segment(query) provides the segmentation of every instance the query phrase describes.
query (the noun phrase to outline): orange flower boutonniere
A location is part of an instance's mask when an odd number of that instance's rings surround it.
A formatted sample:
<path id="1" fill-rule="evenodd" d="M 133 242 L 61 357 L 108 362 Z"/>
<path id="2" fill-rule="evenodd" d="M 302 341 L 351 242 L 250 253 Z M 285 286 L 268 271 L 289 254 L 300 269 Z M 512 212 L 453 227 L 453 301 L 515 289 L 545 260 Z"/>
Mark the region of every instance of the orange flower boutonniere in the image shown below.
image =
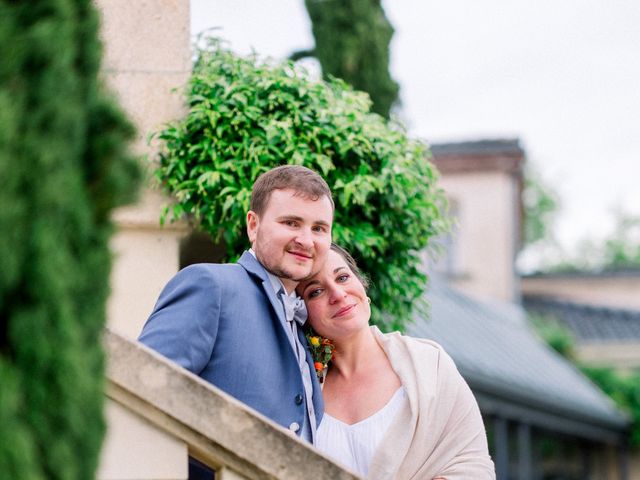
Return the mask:
<path id="1" fill-rule="evenodd" d="M 322 337 L 318 335 L 311 329 L 306 334 L 306 336 L 313 361 L 316 373 L 320 382 L 323 383 L 325 377 L 328 364 L 334 357 L 335 353 L 335 346 L 331 340 Z"/>

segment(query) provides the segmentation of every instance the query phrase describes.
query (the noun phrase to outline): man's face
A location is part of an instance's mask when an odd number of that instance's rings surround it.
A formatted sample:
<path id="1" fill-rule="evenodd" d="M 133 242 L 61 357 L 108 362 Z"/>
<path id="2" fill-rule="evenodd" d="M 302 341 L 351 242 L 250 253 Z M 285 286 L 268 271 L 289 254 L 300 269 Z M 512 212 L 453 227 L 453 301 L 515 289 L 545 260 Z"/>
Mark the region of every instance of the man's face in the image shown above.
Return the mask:
<path id="1" fill-rule="evenodd" d="M 266 270 L 280 278 L 288 292 L 292 291 L 299 281 L 317 273 L 325 261 L 331 242 L 331 228 L 333 216 L 331 201 L 325 195 L 314 201 L 297 195 L 293 189 L 273 190 L 264 213 L 259 216 L 251 210 L 247 215 L 247 232 L 257 258 Z"/>

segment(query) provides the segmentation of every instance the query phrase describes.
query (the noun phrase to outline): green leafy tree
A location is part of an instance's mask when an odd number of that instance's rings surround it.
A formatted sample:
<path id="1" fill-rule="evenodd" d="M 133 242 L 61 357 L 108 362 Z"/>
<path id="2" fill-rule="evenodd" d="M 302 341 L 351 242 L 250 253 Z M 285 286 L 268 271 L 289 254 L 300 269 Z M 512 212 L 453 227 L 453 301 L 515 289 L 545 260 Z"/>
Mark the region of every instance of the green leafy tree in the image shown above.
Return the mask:
<path id="1" fill-rule="evenodd" d="M 99 19 L 91 0 L 36 0 L 28 2 L 0 1 L 0 206 L 0 477 L 24 480 L 93 479 L 104 429 L 102 414 L 103 384 L 103 358 L 99 339 L 104 322 L 104 306 L 108 291 L 110 257 L 107 243 L 112 229 L 109 219 L 111 208 L 131 198 L 139 174 L 137 162 L 126 154 L 126 140 L 132 136 L 132 127 L 101 90 L 98 78 L 101 51 L 97 33 Z"/>
<path id="2" fill-rule="evenodd" d="M 547 270 L 554 272 L 604 271 L 611 271 L 640 268 L 640 217 L 620 210 L 614 213 L 615 226 L 612 233 L 603 239 L 583 238 L 577 245 L 571 254 L 564 253 L 560 256 L 561 260 L 547 265 Z"/>
<path id="3" fill-rule="evenodd" d="M 528 167 L 525 172 L 524 183 L 524 188 L 522 198 L 524 213 L 524 245 L 530 245 L 544 241 L 553 241 L 552 229 L 554 219 L 558 211 L 559 205 L 558 195 L 552 187 L 544 181 L 541 177 L 532 167 Z"/>
<path id="4" fill-rule="evenodd" d="M 616 270 L 640 267 L 640 216 L 619 209 L 613 213 L 615 224 L 613 232 L 604 239 L 597 239 L 586 237 L 580 240 L 570 254 L 557 244 L 553 235 L 554 221 L 559 209 L 559 197 L 554 188 L 544 181 L 536 171 L 529 168 L 525 174 L 523 197 L 524 223 L 524 243 L 526 247 L 546 247 L 549 258 L 542 260 L 544 270 L 552 272 L 570 272 L 594 270 Z"/>
<path id="5" fill-rule="evenodd" d="M 315 50 L 293 53 L 292 60 L 308 55 L 316 57 L 319 61 L 326 78 L 332 76 L 342 79 L 357 89 L 369 93 L 373 102 L 372 111 L 388 118 L 392 107 L 398 98 L 399 86 L 392 78 L 389 72 L 389 46 L 393 33 L 393 28 L 385 16 L 380 0 L 343 0 L 339 1 L 313 0 L 304 0 L 312 23 L 312 30 L 315 40 Z"/>
<path id="6" fill-rule="evenodd" d="M 616 225 L 613 233 L 605 242 L 603 248 L 603 268 L 608 269 L 635 268 L 640 267 L 640 216 L 636 216 L 620 211 L 616 212 Z"/>
<path id="7" fill-rule="evenodd" d="M 286 163 L 304 165 L 322 173 L 332 189 L 336 203 L 334 240 L 350 249 L 373 280 L 370 295 L 376 308 L 372 319 L 381 326 L 398 328 L 411 319 L 412 308 L 426 287 L 426 277 L 419 269 L 422 250 L 433 236 L 442 231 L 446 223 L 441 214 L 446 200 L 436 184 L 436 171 L 426 159 L 424 144 L 410 139 L 400 126 L 370 112 L 370 99 L 366 94 L 354 91 L 342 81 L 313 82 L 291 63 L 268 65 L 255 57 L 241 58 L 224 49 L 213 39 L 199 50 L 187 93 L 189 111 L 187 117 L 169 125 L 158 134 L 164 146 L 159 156 L 158 179 L 177 200 L 172 209 L 173 219 L 187 214 L 216 240 L 225 240 L 228 260 L 234 260 L 248 245 L 244 224 L 253 183 L 259 174 L 275 166 Z"/>

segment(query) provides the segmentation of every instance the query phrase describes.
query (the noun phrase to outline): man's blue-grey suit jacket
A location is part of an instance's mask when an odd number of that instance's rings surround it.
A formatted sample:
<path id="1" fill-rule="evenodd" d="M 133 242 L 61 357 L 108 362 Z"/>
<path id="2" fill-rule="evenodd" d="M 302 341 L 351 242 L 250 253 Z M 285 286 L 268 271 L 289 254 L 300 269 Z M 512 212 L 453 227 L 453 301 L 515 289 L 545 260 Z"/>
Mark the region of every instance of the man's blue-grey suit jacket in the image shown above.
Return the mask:
<path id="1" fill-rule="evenodd" d="M 245 252 L 237 264 L 194 264 L 180 271 L 164 288 L 151 315 L 147 321 L 139 338 L 141 342 L 223 390 L 286 428 L 295 422 L 302 426 L 306 408 L 306 400 L 301 373 L 296 356 L 285 331 L 283 303 L 277 298 L 266 272 L 260 263 L 249 252 Z M 311 357 L 307 351 L 307 359 L 313 379 L 313 402 L 318 424 L 323 412 L 321 392 Z M 299 331 L 301 342 L 306 346 L 304 335 Z"/>

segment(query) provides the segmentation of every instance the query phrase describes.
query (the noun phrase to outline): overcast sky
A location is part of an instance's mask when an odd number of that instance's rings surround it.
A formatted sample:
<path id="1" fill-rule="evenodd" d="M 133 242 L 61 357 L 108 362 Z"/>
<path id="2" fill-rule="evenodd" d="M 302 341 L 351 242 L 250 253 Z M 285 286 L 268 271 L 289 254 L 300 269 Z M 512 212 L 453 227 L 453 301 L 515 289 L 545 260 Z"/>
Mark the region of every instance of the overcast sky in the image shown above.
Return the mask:
<path id="1" fill-rule="evenodd" d="M 612 211 L 615 207 L 640 216 L 640 3 L 636 0 L 449 0 L 442 2 L 419 0 L 382 1 L 388 17 L 396 31 L 392 43 L 392 74 L 401 86 L 401 117 L 412 135 L 432 142 L 519 137 L 530 161 L 560 195 L 562 204 L 555 234 L 564 246 L 570 246 L 583 237 L 600 238 L 612 229 Z M 313 46 L 310 24 L 302 0 L 191 0 L 193 34 L 210 27 L 220 27 L 219 35 L 229 41 L 232 50 L 247 54 L 252 48 L 264 55 L 282 59 L 294 50 Z"/>

